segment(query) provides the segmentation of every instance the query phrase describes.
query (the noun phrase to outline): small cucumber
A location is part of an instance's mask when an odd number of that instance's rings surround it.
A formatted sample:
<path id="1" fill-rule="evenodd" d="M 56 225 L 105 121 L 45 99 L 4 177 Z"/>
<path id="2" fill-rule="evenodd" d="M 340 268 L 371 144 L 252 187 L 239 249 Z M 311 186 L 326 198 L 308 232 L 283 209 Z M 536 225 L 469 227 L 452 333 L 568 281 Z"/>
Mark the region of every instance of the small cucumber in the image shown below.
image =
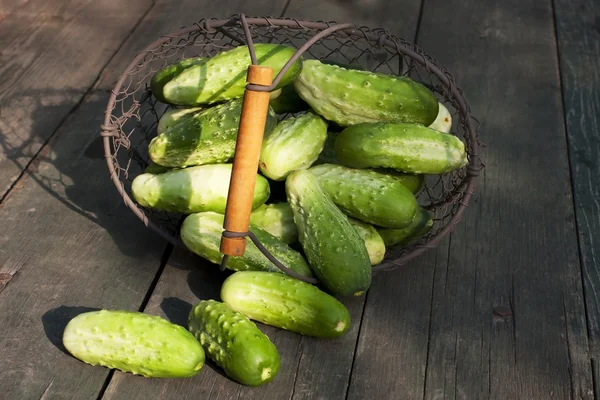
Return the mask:
<path id="1" fill-rule="evenodd" d="M 340 164 L 355 168 L 366 168 L 381 167 L 397 169 L 404 172 L 416 174 L 443 174 L 466 166 L 468 162 L 467 155 L 464 144 L 458 137 L 431 129 L 423 125 L 406 123 L 366 123 L 352 126 L 347 128 L 337 137 L 335 145 L 336 156 Z"/>
<path id="2" fill-rule="evenodd" d="M 224 215 L 212 212 L 204 212 L 189 215 L 184 221 L 180 230 L 180 237 L 185 246 L 194 253 L 216 264 L 221 264 L 223 254 L 219 251 L 224 222 Z M 312 277 L 313 273 L 303 256 L 269 233 L 251 223 L 249 228 L 251 232 L 255 234 L 265 248 L 287 267 L 303 276 Z M 250 238 L 246 238 L 246 250 L 242 256 L 230 256 L 226 268 L 236 271 L 245 270 L 266 271 L 284 273 L 270 261 L 266 257 L 254 244 Z"/>
<path id="3" fill-rule="evenodd" d="M 286 189 L 288 200 L 293 212 L 294 220 L 298 230 L 299 241 L 313 271 L 325 288 L 335 295 L 344 296 L 363 294 L 370 287 L 372 278 L 372 269 L 370 259 L 363 240 L 348 220 L 327 194 L 321 187 L 316 176 L 307 170 L 298 170 L 291 173 L 286 180 Z"/>
<path id="4" fill-rule="evenodd" d="M 280 356 L 275 346 L 263 332 L 249 319 L 226 304 L 213 300 L 201 300 L 191 311 L 188 318 L 189 331 L 196 337 L 204 349 L 208 357 L 224 370 L 227 376 L 244 385 L 256 387 L 272 381 L 279 372 L 280 364 Z"/>
<path id="5" fill-rule="evenodd" d="M 288 118 L 278 123 L 270 132 L 266 134 L 262 146 L 259 162 L 259 169 L 264 176 L 273 180 L 282 181 L 294 170 L 309 168 L 321 152 L 327 136 L 327 123 L 319 116 L 313 113 L 307 113 L 301 116 Z"/>
<path id="6" fill-rule="evenodd" d="M 248 47 L 244 45 L 219 53 L 202 64 L 191 67 L 185 70 L 166 84 L 163 91 L 165 99 L 172 104 L 195 106 L 194 105 L 210 104 L 242 97 L 246 86 L 247 71 L 251 63 Z M 267 43 L 255 43 L 254 48 L 259 66 L 273 68 L 273 77 L 275 77 L 297 50 L 292 47 Z M 298 75 L 302 69 L 302 60 L 298 59 L 288 70 L 279 83 L 276 89 L 289 85 Z"/>
<path id="7" fill-rule="evenodd" d="M 347 332 L 350 326 L 350 314 L 346 307 L 334 297 L 322 291 L 315 286 L 285 275 L 275 273 L 246 271 L 233 273 L 223 282 L 221 290 L 221 299 L 233 309 L 253 320 L 279 328 L 309 336 L 321 338 L 338 338 Z"/>
<path id="8" fill-rule="evenodd" d="M 364 169 L 355 169 L 333 164 L 322 164 L 308 169 L 312 174 L 317 177 L 320 185 L 336 205 L 346 214 L 369 224 L 392 228 L 402 228 L 408 226 L 412 221 L 417 210 L 418 206 L 416 199 L 409 189 L 393 177 L 370 170 Z"/>
<path id="9" fill-rule="evenodd" d="M 268 232 L 286 244 L 291 244 L 297 242 L 298 238 L 297 229 L 294 222 L 292 209 L 287 202 L 279 202 L 281 203 L 265 204 L 253 211 L 250 217 L 250 222 Z"/>
<path id="10" fill-rule="evenodd" d="M 210 164 L 199 166 L 190 167 L 183 169 L 175 169 L 157 175 L 146 173 L 139 175 L 133 180 L 131 189 L 135 201 L 142 206 L 155 209 L 187 214 L 205 211 L 225 212 L 232 169 L 232 164 Z M 256 175 L 255 189 L 253 198 L 252 209 L 256 209 L 268 200 L 270 193 L 269 182 L 262 176 Z"/>
<path id="11" fill-rule="evenodd" d="M 208 59 L 200 57 L 196 57 L 190 58 L 183 59 L 159 69 L 153 76 L 151 80 L 150 86 L 153 94 L 156 99 L 164 103 L 168 103 L 163 94 L 164 86 L 170 81 L 186 69 L 195 65 L 199 65 L 205 62 Z"/>
<path id="12" fill-rule="evenodd" d="M 420 123 L 428 126 L 434 121 L 438 113 L 438 101 L 432 92 L 421 84 L 407 77 L 372 72 L 354 69 L 349 69 L 336 65 L 329 65 L 313 59 L 304 60 L 301 73 L 293 83 L 297 92 L 310 106 L 313 110 L 328 120 L 336 123 L 341 126 L 349 126 L 367 122 L 378 122 L 387 121 Z"/>
<path id="13" fill-rule="evenodd" d="M 363 240 L 367 249 L 369 256 L 372 265 L 377 265 L 384 259 L 386 248 L 382 238 L 374 226 L 350 217 L 348 217 L 349 221 L 359 234 Z"/>
<path id="14" fill-rule="evenodd" d="M 409 244 L 408 243 L 421 237 L 431 230 L 433 225 L 433 221 L 429 213 L 424 208 L 420 207 L 419 208 L 412 223 L 407 227 L 400 229 L 392 229 L 380 227 L 376 227 L 377 231 L 383 240 L 386 247 Z"/>
<path id="15" fill-rule="evenodd" d="M 243 99 L 238 99 L 220 104 L 194 114 L 190 118 L 186 118 L 155 137 L 150 142 L 148 150 L 151 160 L 160 165 L 174 167 L 180 167 L 229 162 L 233 160 L 239 127 L 239 120 L 241 115 Z M 274 128 L 277 122 L 277 118 L 274 112 L 269 107 L 264 133 L 266 134 Z"/>
<path id="16" fill-rule="evenodd" d="M 445 133 L 449 133 L 451 129 L 452 125 L 452 119 L 451 115 L 446 107 L 441 103 L 439 103 L 439 109 L 438 114 L 436 118 L 433 123 L 429 125 L 429 128 Z"/>
<path id="17" fill-rule="evenodd" d="M 166 111 L 161 117 L 157 125 L 157 134 L 160 135 L 173 126 L 181 122 L 186 119 L 190 118 L 197 113 L 204 109 L 200 107 L 192 107 L 194 108 L 174 109 L 170 109 Z"/>
<path id="18" fill-rule="evenodd" d="M 205 354 L 199 342 L 184 328 L 159 317 L 131 311 L 117 310 L 103 310 L 83 313 L 70 320 L 63 333 L 62 341 L 66 349 L 76 358 L 90 365 L 98 365 L 146 377 L 163 378 L 181 378 L 194 376 L 201 370 L 205 361 Z"/>

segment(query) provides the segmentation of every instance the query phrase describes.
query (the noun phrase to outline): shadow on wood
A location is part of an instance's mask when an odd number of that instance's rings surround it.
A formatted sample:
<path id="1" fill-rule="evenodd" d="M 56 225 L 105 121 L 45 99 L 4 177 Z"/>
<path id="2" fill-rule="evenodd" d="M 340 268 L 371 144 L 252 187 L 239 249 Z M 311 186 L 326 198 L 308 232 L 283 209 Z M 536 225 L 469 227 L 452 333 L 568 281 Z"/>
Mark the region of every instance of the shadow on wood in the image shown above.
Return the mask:
<path id="1" fill-rule="evenodd" d="M 62 336 L 68 322 L 78 315 L 86 312 L 97 311 L 100 309 L 81 306 L 61 306 L 50 310 L 42 316 L 42 321 L 45 333 L 51 343 L 64 353 L 70 356 L 70 354 L 63 345 Z"/>

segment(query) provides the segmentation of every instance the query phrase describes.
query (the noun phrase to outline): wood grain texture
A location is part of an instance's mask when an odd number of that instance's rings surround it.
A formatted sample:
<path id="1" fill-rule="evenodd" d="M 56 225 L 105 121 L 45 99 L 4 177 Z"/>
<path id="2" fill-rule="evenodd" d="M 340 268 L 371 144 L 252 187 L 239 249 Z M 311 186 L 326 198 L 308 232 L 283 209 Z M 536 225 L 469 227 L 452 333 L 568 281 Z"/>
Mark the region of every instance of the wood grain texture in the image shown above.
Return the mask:
<path id="1" fill-rule="evenodd" d="M 559 50 L 564 103 L 571 165 L 572 181 L 575 203 L 575 210 L 578 232 L 587 310 L 589 338 L 594 357 L 600 357 L 600 303 L 598 296 L 600 289 L 600 185 L 598 178 L 600 174 L 600 96 L 600 5 L 597 1 L 587 0 L 569 1 L 555 0 L 555 13 L 557 36 Z"/>
<path id="2" fill-rule="evenodd" d="M 403 302 L 405 298 L 416 298 L 416 292 L 430 298 L 431 280 L 423 279 L 423 275 L 431 277 L 431 270 L 426 268 L 426 261 L 422 259 L 414 265 L 415 269 L 412 273 L 402 270 L 381 274 L 374 279 L 367 296 L 367 305 L 365 310 L 365 298 L 343 300 L 351 312 L 352 328 L 342 339 L 331 342 L 302 337 L 293 399 L 311 399 L 378 398 L 388 398 L 392 392 L 396 398 L 407 398 L 404 393 L 416 393 L 423 388 L 424 368 L 427 323 L 423 326 L 407 326 L 406 330 L 385 329 L 385 336 L 381 329 L 371 324 L 380 318 L 391 327 L 403 325 L 396 318 L 406 318 L 408 314 L 429 314 L 429 303 Z M 391 33 L 411 40 L 415 38 L 421 2 L 413 0 L 395 1 L 304 1 L 292 0 L 286 12 L 286 17 L 309 20 L 335 21 L 339 23 L 348 22 L 373 28 L 385 28 Z M 397 382 L 398 376 L 389 374 L 401 365 L 403 369 L 406 392 L 393 392 L 390 381 Z M 387 349 L 394 343 L 403 346 L 401 351 L 412 353 L 412 357 L 402 357 L 402 361 L 388 356 Z M 397 292 L 383 291 L 385 298 L 381 297 L 382 284 L 397 288 L 404 285 L 410 286 L 413 292 L 398 296 Z M 404 341 L 404 335 L 421 337 L 419 342 Z M 367 60 L 367 65 L 372 68 L 381 62 L 374 58 Z M 367 354 L 375 346 L 382 346 L 384 352 Z M 352 49 L 343 49 L 345 54 L 352 55 Z M 377 390 L 371 391 L 370 386 L 378 386 Z M 414 355 L 420 353 L 420 357 Z"/>
<path id="3" fill-rule="evenodd" d="M 487 165 L 474 198 L 463 219 L 452 235 L 448 258 L 436 261 L 425 395 L 427 399 L 450 398 L 592 398 L 592 386 L 588 354 L 586 325 L 572 203 L 551 2 L 430 0 L 425 7 L 418 40 L 419 45 L 448 68 L 464 91 L 475 115 L 482 123 L 480 132 L 487 147 L 484 156 Z"/>
<path id="4" fill-rule="evenodd" d="M 85 310 L 102 308 L 138 310 L 159 267 L 166 243 L 146 228 L 125 206 L 108 176 L 98 134 L 108 96 L 104 93 L 87 97 L 80 109 L 61 129 L 37 158 L 34 168 L 27 171 L 27 179 L 20 180 L 0 207 L 0 275 L 11 278 L 0 294 L 0 397 L 10 399 L 38 399 L 45 393 L 45 398 L 88 399 L 97 397 L 108 373 L 107 369 L 88 366 L 67 354 L 61 342 L 63 329 L 71 318 Z"/>
<path id="5" fill-rule="evenodd" d="M 0 199 L 4 196 L 32 158 L 50 137 L 68 114 L 80 101 L 96 80 L 100 72 L 134 26 L 151 5 L 151 0 L 133 0 L 123 7 L 123 3 L 117 0 L 97 1 L 52 0 L 45 2 L 30 2 L 7 17 L 0 25 L 0 145 Z"/>

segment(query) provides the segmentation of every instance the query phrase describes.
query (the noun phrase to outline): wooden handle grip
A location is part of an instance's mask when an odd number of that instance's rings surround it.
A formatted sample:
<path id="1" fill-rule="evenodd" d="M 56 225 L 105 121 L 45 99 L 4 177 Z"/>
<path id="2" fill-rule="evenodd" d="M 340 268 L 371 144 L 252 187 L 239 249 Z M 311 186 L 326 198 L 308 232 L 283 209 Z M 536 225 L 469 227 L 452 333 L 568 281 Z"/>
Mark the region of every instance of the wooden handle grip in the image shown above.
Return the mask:
<path id="1" fill-rule="evenodd" d="M 270 98 L 269 92 L 254 91 L 246 89 L 244 96 L 238 134 L 225 214 L 224 227 L 227 231 L 243 233 L 248 231 L 259 161 Z M 247 79 L 248 83 L 266 86 L 270 86 L 272 82 L 273 68 L 251 65 L 248 70 Z M 234 238 L 222 237 L 220 248 L 221 253 L 231 256 L 240 256 L 244 254 L 246 243 L 246 237 Z"/>

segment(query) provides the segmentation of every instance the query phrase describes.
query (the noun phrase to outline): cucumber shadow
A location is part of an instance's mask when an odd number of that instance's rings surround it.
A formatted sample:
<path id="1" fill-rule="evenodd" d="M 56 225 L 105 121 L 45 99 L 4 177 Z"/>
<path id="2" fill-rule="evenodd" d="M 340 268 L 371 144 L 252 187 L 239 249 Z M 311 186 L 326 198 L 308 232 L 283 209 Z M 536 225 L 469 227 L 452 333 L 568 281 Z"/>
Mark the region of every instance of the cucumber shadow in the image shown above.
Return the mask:
<path id="1" fill-rule="evenodd" d="M 61 306 L 47 311 L 42 317 L 42 322 L 46 336 L 52 344 L 65 354 L 71 356 L 64 346 L 62 340 L 62 336 L 66 327 L 70 320 L 71 320 L 78 315 L 88 312 L 101 310 L 99 308 L 95 308 L 80 306 Z"/>

